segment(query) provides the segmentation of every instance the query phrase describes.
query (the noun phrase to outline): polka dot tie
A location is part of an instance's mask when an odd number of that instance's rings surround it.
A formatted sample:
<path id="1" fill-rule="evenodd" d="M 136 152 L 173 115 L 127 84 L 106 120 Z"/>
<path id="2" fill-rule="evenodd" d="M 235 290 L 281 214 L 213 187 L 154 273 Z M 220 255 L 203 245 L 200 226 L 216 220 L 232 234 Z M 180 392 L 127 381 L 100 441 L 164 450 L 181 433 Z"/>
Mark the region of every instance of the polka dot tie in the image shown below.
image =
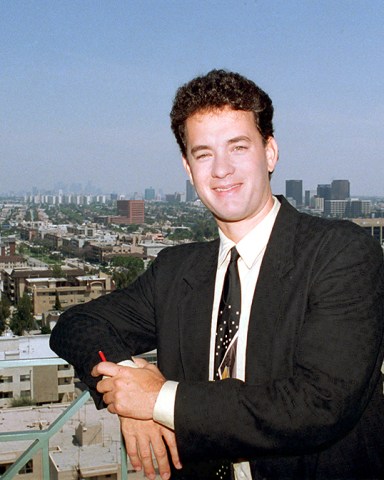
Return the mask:
<path id="1" fill-rule="evenodd" d="M 230 471 L 230 463 L 223 465 L 217 470 L 216 475 L 217 480 L 228 480 L 231 478 Z"/>
<path id="2" fill-rule="evenodd" d="M 217 324 L 215 350 L 215 380 L 219 380 L 232 377 L 236 356 L 237 336 L 239 325 L 241 302 L 241 290 L 240 281 L 237 264 L 239 257 L 236 247 L 231 248 L 231 258 L 225 276 L 219 310 Z M 215 478 L 219 480 L 228 480 L 232 478 L 231 474 L 232 466 L 228 460 L 217 469 Z"/>
<path id="3" fill-rule="evenodd" d="M 239 325 L 241 302 L 241 290 L 240 281 L 237 264 L 239 257 L 236 247 L 231 248 L 231 256 L 225 277 L 219 310 L 216 333 L 215 356 L 215 380 L 225 379 L 232 376 L 236 356 L 237 336 Z"/>

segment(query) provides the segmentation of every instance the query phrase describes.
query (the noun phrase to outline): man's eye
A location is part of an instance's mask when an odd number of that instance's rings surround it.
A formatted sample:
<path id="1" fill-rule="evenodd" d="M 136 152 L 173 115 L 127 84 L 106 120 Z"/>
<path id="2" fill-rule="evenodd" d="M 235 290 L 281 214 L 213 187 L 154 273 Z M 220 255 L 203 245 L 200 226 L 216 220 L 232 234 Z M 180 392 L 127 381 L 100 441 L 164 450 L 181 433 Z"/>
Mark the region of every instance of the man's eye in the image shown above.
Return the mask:
<path id="1" fill-rule="evenodd" d="M 196 159 L 198 160 L 207 158 L 210 154 L 207 152 L 205 153 L 201 153 L 197 155 Z"/>
<path id="2" fill-rule="evenodd" d="M 243 151 L 247 149 L 247 147 L 243 145 L 238 145 L 234 147 L 234 151 Z"/>

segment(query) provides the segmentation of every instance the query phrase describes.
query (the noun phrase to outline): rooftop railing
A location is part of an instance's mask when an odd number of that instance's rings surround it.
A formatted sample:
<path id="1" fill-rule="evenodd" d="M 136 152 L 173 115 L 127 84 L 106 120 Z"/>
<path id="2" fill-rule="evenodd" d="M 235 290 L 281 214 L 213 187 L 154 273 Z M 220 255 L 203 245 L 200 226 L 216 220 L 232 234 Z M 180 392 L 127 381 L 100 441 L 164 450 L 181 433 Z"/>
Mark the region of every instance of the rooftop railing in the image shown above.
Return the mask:
<path id="1" fill-rule="evenodd" d="M 0 477 L 1 480 L 12 480 L 27 463 L 41 450 L 42 456 L 42 479 L 46 480 L 50 480 L 49 442 L 53 435 L 57 433 L 69 419 L 75 415 L 86 403 L 90 398 L 89 392 L 85 391 L 73 402 L 44 430 L 17 431 L 9 432 L 0 432 L 0 442 L 27 441 L 33 441 L 30 445 L 8 469 Z M 58 358 L 46 358 L 44 359 L 22 360 L 10 360 L 0 361 L 0 369 L 15 367 L 24 367 L 54 365 L 66 365 L 65 361 Z M 120 476 L 121 480 L 127 480 L 128 476 L 127 461 L 127 456 L 124 442 L 121 436 L 121 455 Z"/>

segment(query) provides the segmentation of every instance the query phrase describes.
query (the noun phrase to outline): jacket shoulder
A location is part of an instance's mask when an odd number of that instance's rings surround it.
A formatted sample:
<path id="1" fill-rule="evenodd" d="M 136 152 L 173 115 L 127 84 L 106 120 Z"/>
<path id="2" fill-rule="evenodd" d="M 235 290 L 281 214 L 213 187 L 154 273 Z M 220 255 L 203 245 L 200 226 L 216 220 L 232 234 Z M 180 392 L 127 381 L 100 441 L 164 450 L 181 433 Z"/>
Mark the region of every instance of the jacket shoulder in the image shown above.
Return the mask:
<path id="1" fill-rule="evenodd" d="M 181 261 L 192 260 L 198 258 L 212 255 L 212 253 L 217 252 L 219 247 L 219 240 L 217 239 L 212 241 L 206 242 L 197 242 L 189 243 L 173 246 L 168 247 L 160 251 L 158 255 L 156 260 L 162 263 L 166 262 L 177 263 Z"/>

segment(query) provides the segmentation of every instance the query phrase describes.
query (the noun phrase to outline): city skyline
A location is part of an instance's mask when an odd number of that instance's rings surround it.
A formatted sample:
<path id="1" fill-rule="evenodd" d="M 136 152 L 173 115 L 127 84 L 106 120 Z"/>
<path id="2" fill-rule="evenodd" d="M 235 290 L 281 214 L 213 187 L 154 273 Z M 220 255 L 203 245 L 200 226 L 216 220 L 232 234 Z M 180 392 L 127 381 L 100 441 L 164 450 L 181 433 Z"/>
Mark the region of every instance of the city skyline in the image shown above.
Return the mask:
<path id="1" fill-rule="evenodd" d="M 384 3 L 378 0 L 305 2 L 298 0 L 268 2 L 264 0 L 193 2 L 152 1 L 110 2 L 77 1 L 17 0 L 0 2 L 0 62 L 2 66 L 0 167 L 1 173 L 0 190 L 26 191 L 35 185 L 42 189 L 51 189 L 56 182 L 72 183 L 89 180 L 107 191 L 132 192 L 155 184 L 167 192 L 177 191 L 187 178 L 169 126 L 169 113 L 176 88 L 194 76 L 216 68 L 235 70 L 251 78 L 270 94 L 275 106 L 275 135 L 280 148 L 280 160 L 272 179 L 273 192 L 283 193 L 286 178 L 301 178 L 306 186 L 342 178 L 350 178 L 354 195 L 383 195 L 382 170 L 384 143 L 380 121 L 384 116 L 382 93 L 384 27 L 381 20 L 384 13 Z"/>
<path id="2" fill-rule="evenodd" d="M 170 194 L 180 194 L 186 196 L 188 190 L 192 185 L 189 179 L 185 179 L 182 185 L 172 191 L 167 191 L 162 187 L 150 185 L 146 185 L 143 190 L 135 189 L 131 192 L 114 190 L 110 191 L 104 190 L 101 186 L 92 184 L 89 180 L 83 183 L 79 182 L 68 184 L 60 183 L 55 185 L 51 188 L 40 188 L 34 186 L 26 190 L 16 192 L 11 189 L 4 192 L 0 192 L 0 197 L 23 196 L 42 196 L 51 195 L 55 196 L 62 195 L 70 195 L 113 196 L 130 199 L 135 197 L 150 200 L 155 200 Z M 313 185 L 307 185 L 303 179 L 295 178 L 284 179 L 284 184 L 281 191 L 273 191 L 274 194 L 281 194 L 289 197 L 290 196 L 287 192 L 287 184 L 291 182 L 301 182 L 301 187 L 304 200 L 305 191 L 315 194 L 320 186 L 331 186 L 332 183 L 336 182 L 344 181 L 348 182 L 351 189 L 350 194 L 350 198 L 365 197 L 380 198 L 384 198 L 384 191 L 380 194 L 375 195 L 368 192 L 363 192 L 359 194 L 354 193 L 353 184 L 352 186 L 349 178 L 327 179 L 323 182 L 318 182 Z M 146 192 L 153 189 L 154 194 L 154 198 L 146 198 Z"/>

